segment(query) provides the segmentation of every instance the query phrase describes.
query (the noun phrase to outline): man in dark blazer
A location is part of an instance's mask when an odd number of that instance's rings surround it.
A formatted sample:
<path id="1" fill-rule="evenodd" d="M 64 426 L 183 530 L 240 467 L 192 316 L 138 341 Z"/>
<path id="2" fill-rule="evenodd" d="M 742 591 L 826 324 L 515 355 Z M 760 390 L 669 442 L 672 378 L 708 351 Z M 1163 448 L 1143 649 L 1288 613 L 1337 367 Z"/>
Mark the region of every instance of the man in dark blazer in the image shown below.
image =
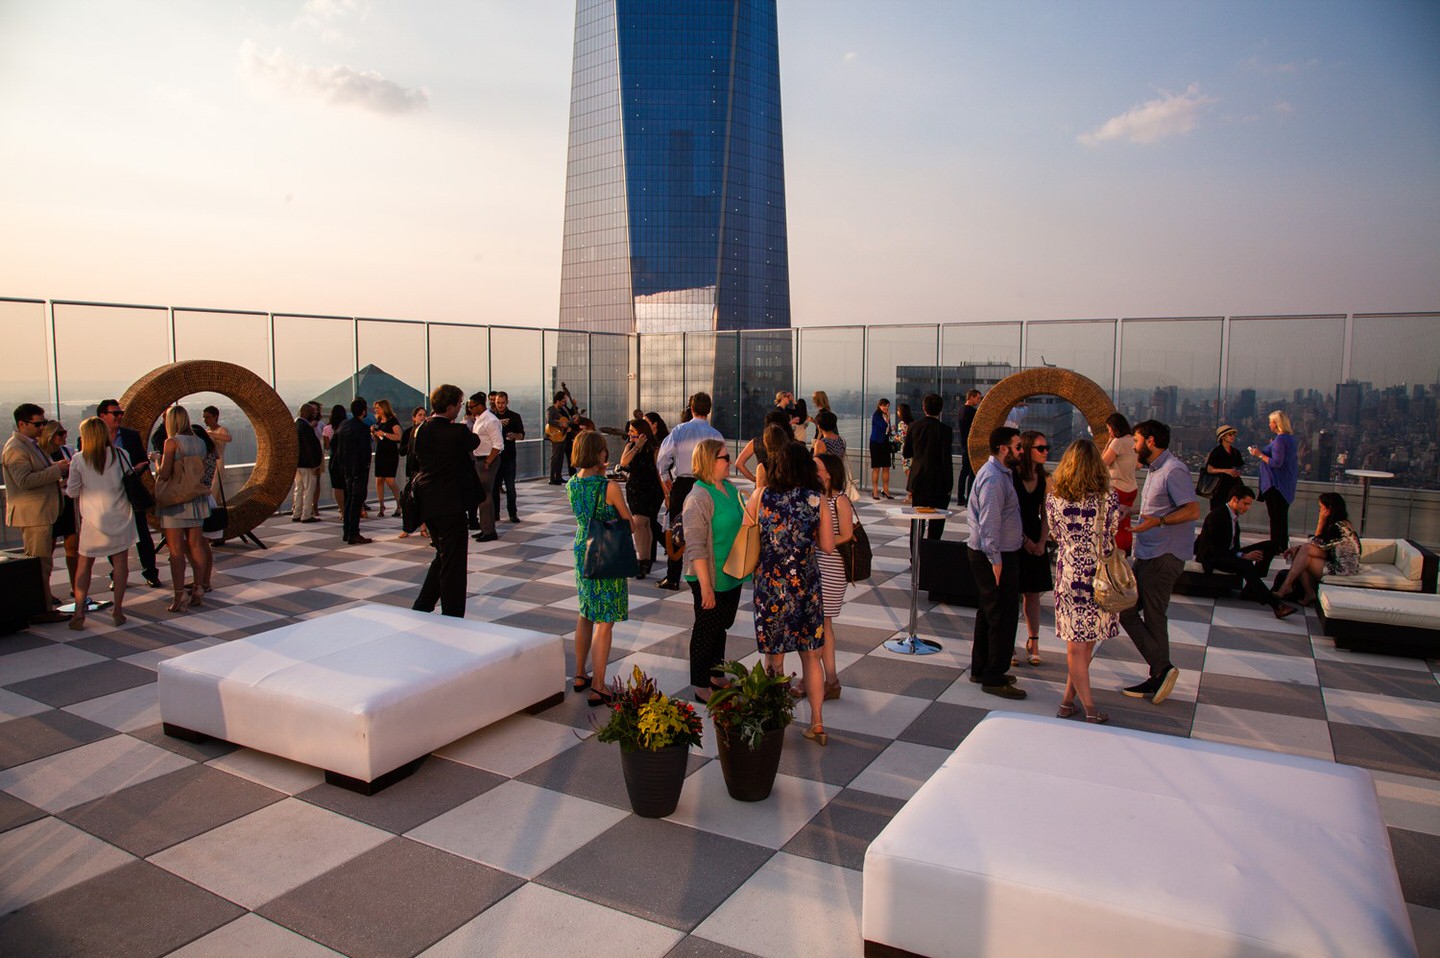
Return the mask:
<path id="1" fill-rule="evenodd" d="M 366 498 L 372 449 L 370 429 L 365 420 L 369 404 L 362 398 L 356 398 L 350 405 L 351 417 L 337 428 L 332 439 L 332 459 L 339 461 L 345 481 L 345 497 L 342 536 L 346 544 L 367 544 L 374 540 L 360 536 L 359 523 Z"/>
<path id="2" fill-rule="evenodd" d="M 967 505 L 970 491 L 975 476 L 974 465 L 971 461 L 968 447 L 973 422 L 982 397 L 980 390 L 972 388 L 967 393 L 959 415 L 959 424 L 962 456 L 961 469 L 956 495 L 958 504 Z"/>
<path id="3" fill-rule="evenodd" d="M 909 487 L 913 506 L 945 508 L 949 505 L 951 489 L 954 485 L 952 458 L 953 430 L 939 418 L 943 408 L 943 399 L 939 394 L 926 394 L 922 401 L 924 416 L 908 430 L 902 455 L 912 460 Z M 926 534 L 929 539 L 941 539 L 945 523 L 943 519 L 928 521 Z"/>
<path id="4" fill-rule="evenodd" d="M 436 552 L 412 609 L 433 613 L 438 600 L 444 616 L 464 617 L 467 555 L 467 510 L 474 498 L 476 477 L 472 456 L 480 441 L 479 436 L 454 420 L 461 410 L 464 395 L 458 386 L 443 384 L 432 391 L 430 402 L 433 415 L 418 426 L 412 436 L 410 465 L 414 476 L 412 486 L 420 518 L 424 521 Z"/>
<path id="5" fill-rule="evenodd" d="M 97 406 L 97 415 L 108 428 L 113 445 L 125 451 L 135 471 L 143 475 L 151 469 L 143 437 L 139 432 L 124 426 L 124 410 L 117 399 L 106 399 Z M 155 549 L 148 520 L 147 514 L 137 514 L 135 518 L 138 536 L 136 548 L 144 581 L 152 587 L 160 587 Z"/>
<path id="6" fill-rule="evenodd" d="M 1297 608 L 1281 601 L 1264 582 L 1264 571 L 1272 558 L 1268 549 L 1269 541 L 1243 548 L 1240 543 L 1240 518 L 1248 512 L 1255 499 L 1254 491 L 1242 484 L 1234 487 L 1226 508 L 1211 510 L 1206 517 L 1196 544 L 1196 558 L 1207 572 L 1217 570 L 1241 576 L 1245 583 L 1242 594 L 1270 607 L 1276 618 L 1282 619 L 1294 613 Z"/>

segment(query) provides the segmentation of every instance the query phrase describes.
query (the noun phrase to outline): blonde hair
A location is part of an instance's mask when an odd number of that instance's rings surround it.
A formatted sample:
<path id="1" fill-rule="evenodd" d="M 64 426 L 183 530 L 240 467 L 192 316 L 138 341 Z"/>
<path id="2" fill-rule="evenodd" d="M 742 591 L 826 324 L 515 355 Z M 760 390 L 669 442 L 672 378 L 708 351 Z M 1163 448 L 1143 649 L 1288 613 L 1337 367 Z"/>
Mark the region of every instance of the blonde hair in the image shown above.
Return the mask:
<path id="1" fill-rule="evenodd" d="M 1291 422 L 1287 414 L 1282 410 L 1275 410 L 1270 413 L 1268 419 L 1270 423 L 1278 425 L 1278 431 L 1282 434 L 1289 434 L 1293 432 Z"/>
<path id="2" fill-rule="evenodd" d="M 1057 498 L 1071 502 L 1078 502 L 1090 497 L 1106 495 L 1110 487 L 1108 470 L 1095 443 L 1088 439 L 1077 439 L 1068 446 L 1051 479 L 1050 489 Z"/>
<path id="3" fill-rule="evenodd" d="M 97 474 L 103 474 L 105 468 L 108 463 L 111 444 L 107 425 L 99 417 L 93 416 L 82 421 L 79 428 L 79 434 L 83 458 Z"/>
<path id="4" fill-rule="evenodd" d="M 65 427 L 57 420 L 51 420 L 44 423 L 37 441 L 41 449 L 48 455 L 52 453 L 59 448 L 58 435 Z"/>
<path id="5" fill-rule="evenodd" d="M 183 406 L 175 405 L 166 410 L 164 417 L 167 438 L 174 438 L 183 434 L 189 434 L 191 430 L 191 421 L 187 411 Z"/>
<path id="6" fill-rule="evenodd" d="M 828 398 L 828 394 L 823 390 L 815 390 L 812 395 L 812 402 L 817 410 L 830 410 L 830 402 Z"/>
<path id="7" fill-rule="evenodd" d="M 697 480 L 709 483 L 718 455 L 725 450 L 724 441 L 715 439 L 704 439 L 697 444 L 692 454 L 692 471 Z"/>
<path id="8" fill-rule="evenodd" d="M 577 469 L 589 469 L 603 465 L 608 448 L 604 436 L 596 431 L 582 431 L 575 437 L 571 457 L 571 464 Z"/>
<path id="9" fill-rule="evenodd" d="M 375 410 L 383 415 L 384 418 L 394 418 L 394 413 L 390 402 L 385 399 L 378 399 L 374 404 Z"/>

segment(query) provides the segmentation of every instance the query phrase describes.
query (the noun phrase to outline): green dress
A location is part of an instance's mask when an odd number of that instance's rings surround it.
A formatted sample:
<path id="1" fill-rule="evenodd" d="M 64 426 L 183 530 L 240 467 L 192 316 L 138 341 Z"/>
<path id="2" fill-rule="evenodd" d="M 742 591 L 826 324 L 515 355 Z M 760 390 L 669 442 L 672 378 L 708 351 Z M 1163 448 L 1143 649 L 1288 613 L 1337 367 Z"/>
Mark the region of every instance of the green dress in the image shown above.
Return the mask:
<path id="1" fill-rule="evenodd" d="M 618 518 L 618 510 L 604 501 L 605 491 L 609 480 L 600 475 L 585 477 L 576 475 L 569 478 L 566 491 L 572 510 L 578 520 L 574 548 L 577 587 L 580 604 L 580 615 L 593 622 L 612 622 L 628 620 L 628 584 L 626 578 L 602 579 L 588 579 L 581 574 L 588 521 L 594 509 L 597 521 Z"/>

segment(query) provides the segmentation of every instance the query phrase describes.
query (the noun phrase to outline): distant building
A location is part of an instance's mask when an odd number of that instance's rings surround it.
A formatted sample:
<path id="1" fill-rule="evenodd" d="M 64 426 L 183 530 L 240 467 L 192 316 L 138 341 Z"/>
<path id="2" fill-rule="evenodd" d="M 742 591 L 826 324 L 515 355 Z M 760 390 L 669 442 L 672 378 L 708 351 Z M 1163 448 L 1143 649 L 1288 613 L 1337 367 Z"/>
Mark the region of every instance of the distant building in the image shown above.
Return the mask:
<path id="1" fill-rule="evenodd" d="M 1354 382 L 1348 382 L 1335 385 L 1335 420 L 1337 424 L 1357 426 L 1360 424 L 1363 395 L 1361 384 Z"/>

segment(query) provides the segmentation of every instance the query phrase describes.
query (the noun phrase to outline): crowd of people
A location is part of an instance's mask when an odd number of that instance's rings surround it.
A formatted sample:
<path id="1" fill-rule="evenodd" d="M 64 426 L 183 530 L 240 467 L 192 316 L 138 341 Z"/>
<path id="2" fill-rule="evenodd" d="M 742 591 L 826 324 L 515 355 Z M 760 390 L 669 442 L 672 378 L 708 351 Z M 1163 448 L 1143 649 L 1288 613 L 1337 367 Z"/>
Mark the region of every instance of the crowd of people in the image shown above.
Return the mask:
<path id="1" fill-rule="evenodd" d="M 1221 424 L 1198 484 L 1170 450 L 1166 424 L 1110 415 L 1104 437 L 1071 442 L 1051 474 L 1048 436 L 1007 424 L 990 432 L 986 461 L 972 463 L 968 444 L 981 393 L 971 389 L 954 417 L 963 452 L 957 481 L 951 464 L 955 434 L 937 394 L 923 396 L 918 419 L 907 404 L 878 399 L 871 416 L 868 444 L 872 499 L 897 499 L 889 480 L 898 457 L 907 503 L 924 509 L 964 508 L 968 564 L 978 597 L 969 679 L 989 695 L 1025 699 L 1012 668 L 1041 665 L 1041 596 L 1053 591 L 1055 631 L 1065 649 L 1068 679 L 1057 714 L 1106 721 L 1095 705 L 1088 665 L 1099 643 L 1125 630 L 1146 663 L 1147 675 L 1122 692 L 1159 704 L 1172 694 L 1180 672 L 1170 658 L 1168 606 L 1187 559 L 1241 577 L 1245 593 L 1283 619 L 1313 600 L 1322 576 L 1357 572 L 1361 547 L 1341 495 L 1324 493 L 1314 534 L 1297 548 L 1290 545 L 1288 515 L 1297 487 L 1295 443 L 1284 412 L 1270 416 L 1271 441 L 1247 450 L 1259 467 L 1259 493 L 1245 484 L 1235 428 Z M 665 559 L 659 589 L 691 591 L 694 617 L 690 640 L 691 685 L 702 703 L 723 683 L 721 668 L 745 581 L 753 579 L 755 644 L 769 666 L 782 671 L 786 653 L 799 653 L 801 678 L 793 693 L 811 705 L 806 736 L 825 745 L 824 702 L 841 696 L 834 635 L 849 583 L 839 552 L 859 522 L 844 439 L 826 393 L 815 391 L 809 406 L 785 390 L 731 463 L 730 445 L 711 422 L 712 400 L 705 392 L 693 394 L 673 430 L 658 413 L 634 410 L 614 465 L 607 442 L 561 384 L 546 415 L 551 482 L 563 484 L 574 516 L 578 611 L 573 688 L 602 706 L 614 624 L 628 619 L 628 579 L 590 579 L 581 573 L 589 523 L 618 520 L 632 529 L 639 581 Z M 131 548 L 147 585 L 161 587 L 150 522 L 132 507 L 126 475 L 153 472 L 159 484 L 194 492 L 153 508 L 167 550 L 175 613 L 203 606 L 213 567 L 211 514 L 224 499 L 223 456 L 231 437 L 211 406 L 198 426 L 180 404 L 167 408 L 148 455 L 143 437 L 125 426 L 119 401 L 106 400 L 80 426 L 78 444 L 36 404 L 20 404 L 3 456 L 7 524 L 20 531 L 25 553 L 39 558 L 48 584 L 57 540 L 62 543 L 75 609 L 70 628 L 83 629 L 96 558 L 110 561 L 114 622 L 123 623 Z M 320 479 L 327 466 L 346 544 L 361 544 L 372 467 L 378 516 L 399 507 L 401 462 L 414 495 L 418 534 L 429 537 L 435 554 L 413 608 L 464 616 L 468 531 L 480 543 L 497 540 L 502 498 L 509 522 L 520 523 L 515 494 L 516 443 L 526 437 L 524 422 L 503 391 L 465 393 L 446 383 L 410 412 L 405 426 L 387 399 L 333 406 L 326 421 L 319 403 L 302 403 L 295 420 L 298 462 L 291 499 L 292 522 L 317 523 Z M 1099 608 L 1091 585 L 1098 569 L 1116 550 L 1132 558 L 1138 599 L 1118 615 Z M 753 570 L 726 570 L 731 549 L 749 526 L 758 529 L 759 555 Z M 1242 546 L 1239 525 L 1257 499 L 1266 505 L 1270 536 Z M 944 518 L 925 521 L 927 538 L 943 537 Z M 1279 556 L 1289 565 L 1267 586 L 1268 567 Z M 756 484 L 748 498 L 730 480 L 734 473 Z M 1016 647 L 1020 619 L 1027 625 L 1023 652 Z M 46 592 L 53 620 L 62 599 Z"/>

